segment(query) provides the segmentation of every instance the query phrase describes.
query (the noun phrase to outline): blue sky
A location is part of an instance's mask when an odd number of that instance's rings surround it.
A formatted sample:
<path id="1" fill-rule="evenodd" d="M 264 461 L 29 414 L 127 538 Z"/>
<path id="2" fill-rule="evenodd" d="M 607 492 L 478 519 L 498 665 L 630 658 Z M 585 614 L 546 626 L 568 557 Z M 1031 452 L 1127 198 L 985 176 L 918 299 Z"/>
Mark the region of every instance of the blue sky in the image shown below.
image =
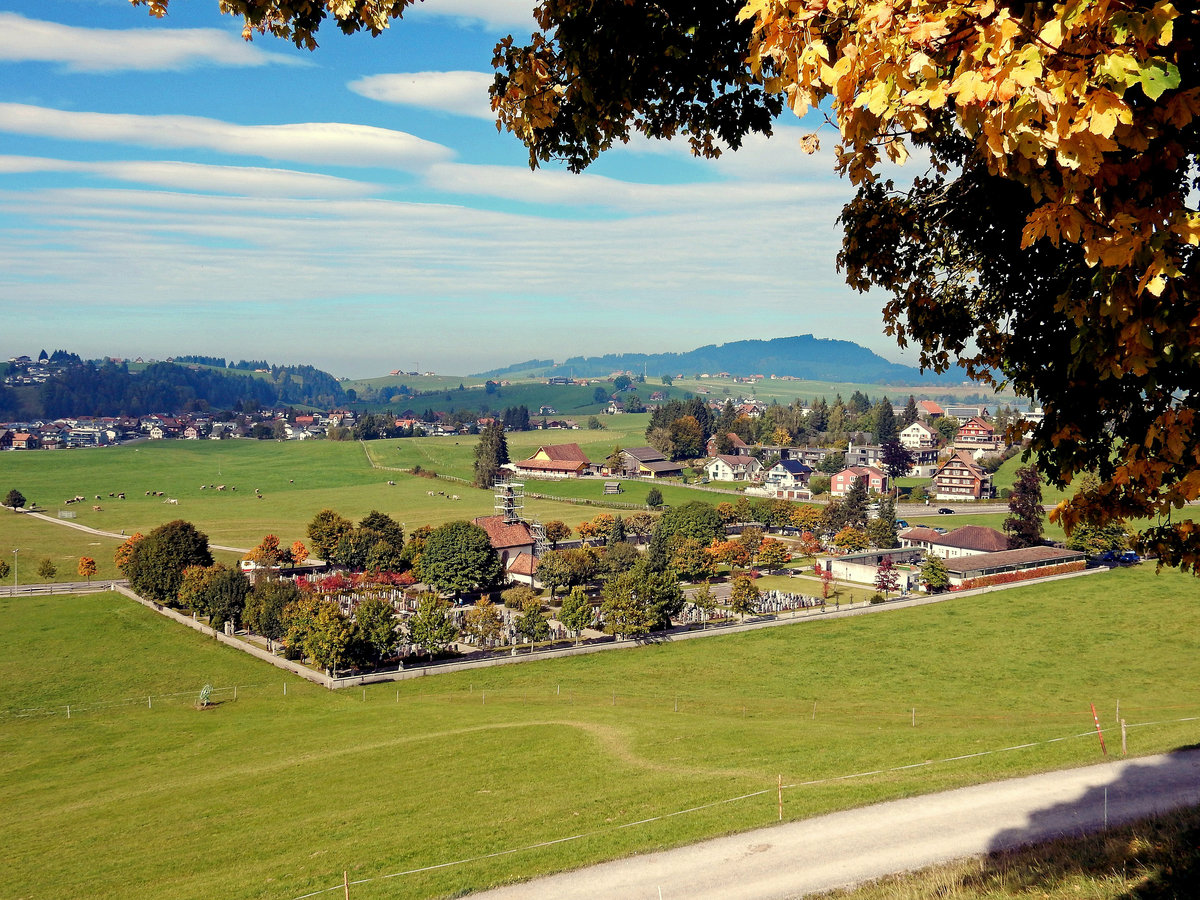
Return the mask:
<path id="1" fill-rule="evenodd" d="M 312 54 L 267 36 L 244 43 L 239 19 L 219 15 L 217 0 L 177 0 L 161 21 L 123 0 L 0 2 L 0 289 L 4 298 L 0 355 L 61 348 L 93 356 L 158 357 L 194 353 L 317 365 L 339 375 L 360 377 L 416 368 L 460 375 L 530 358 L 686 350 L 703 344 L 808 333 L 856 341 L 892 359 L 910 362 L 882 332 L 881 299 L 852 293 L 834 267 L 840 236 L 835 219 L 851 188 L 832 173 L 833 132 L 823 132 L 823 151 L 808 157 L 797 145 L 807 123 L 785 117 L 776 134 L 714 161 L 695 160 L 681 144 L 638 140 L 607 155 L 581 176 L 551 166 L 531 173 L 523 145 L 496 129 L 486 103 L 493 46 L 506 33 L 525 38 L 533 28 L 530 5 L 512 0 L 425 0 L 379 39 L 324 29 Z"/>

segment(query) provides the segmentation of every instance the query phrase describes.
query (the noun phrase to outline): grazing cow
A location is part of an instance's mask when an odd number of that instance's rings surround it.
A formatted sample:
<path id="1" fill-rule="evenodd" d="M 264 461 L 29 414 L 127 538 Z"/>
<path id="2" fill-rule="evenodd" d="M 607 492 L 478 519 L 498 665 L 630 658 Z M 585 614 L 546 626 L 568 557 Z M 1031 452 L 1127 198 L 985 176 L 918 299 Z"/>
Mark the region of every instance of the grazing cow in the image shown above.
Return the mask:
<path id="1" fill-rule="evenodd" d="M 177 505 L 179 501 L 175 498 L 168 498 L 163 501 L 165 504 Z"/>
<path id="2" fill-rule="evenodd" d="M 222 484 L 216 487 L 217 492 L 218 491 L 225 491 L 226 489 L 226 485 Z"/>
<path id="3" fill-rule="evenodd" d="M 94 511 L 101 511 L 102 507 L 98 505 L 93 505 L 93 507 L 92 507 Z"/>
<path id="4" fill-rule="evenodd" d="M 124 492 L 120 492 L 117 494 L 117 498 L 122 500 L 126 499 L 126 496 Z"/>
<path id="5" fill-rule="evenodd" d="M 395 486 L 395 481 L 390 480 L 387 482 L 389 486 Z"/>
<path id="6" fill-rule="evenodd" d="M 108 494 L 109 498 L 114 498 L 114 492 L 109 492 Z"/>
<path id="7" fill-rule="evenodd" d="M 99 495 L 95 495 L 95 499 L 98 500 L 102 499 L 101 498 L 101 496 Z"/>

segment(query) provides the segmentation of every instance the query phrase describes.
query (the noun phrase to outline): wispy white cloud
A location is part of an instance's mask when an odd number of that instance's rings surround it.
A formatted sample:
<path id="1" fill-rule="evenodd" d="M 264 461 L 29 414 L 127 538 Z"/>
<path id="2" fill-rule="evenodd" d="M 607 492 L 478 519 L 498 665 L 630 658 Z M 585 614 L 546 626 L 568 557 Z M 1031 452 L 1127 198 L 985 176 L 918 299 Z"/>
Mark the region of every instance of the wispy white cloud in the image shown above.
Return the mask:
<path id="1" fill-rule="evenodd" d="M 381 187 L 373 184 L 321 174 L 259 167 L 220 166 L 173 161 L 113 161 L 91 162 L 35 157 L 0 156 L 0 173 L 8 174 L 50 172 L 90 174 L 98 177 L 177 190 L 227 194 L 252 197 L 308 198 L 368 196 L 379 192 Z"/>
<path id="2" fill-rule="evenodd" d="M 378 167 L 413 171 L 454 156 L 449 148 L 407 133 L 370 126 L 339 123 L 299 123 L 280 125 L 240 125 L 202 117 L 75 112 L 22 104 L 0 103 L 0 131 L 60 139 L 129 144 L 149 147 L 206 149 L 230 154 L 321 165 Z"/>
<path id="3" fill-rule="evenodd" d="M 493 76 L 487 73 L 467 71 L 447 71 L 443 72 L 422 72 L 383 74 L 365 77 L 349 83 L 348 88 L 364 97 L 386 103 L 432 109 L 469 117 L 493 120 L 495 116 L 490 107 L 488 92 Z"/>
<path id="4" fill-rule="evenodd" d="M 304 58 L 269 52 L 234 35 L 217 29 L 174 29 L 163 27 L 148 27 L 124 30 L 79 27 L 32 19 L 16 13 L 0 12 L 0 31 L 5 37 L 0 43 L 0 61 L 56 63 L 71 71 L 94 72 L 178 70 L 207 65 L 234 67 L 256 67 L 268 65 L 310 65 Z"/>
<path id="5" fill-rule="evenodd" d="M 430 167 L 425 173 L 426 183 L 438 189 L 456 194 L 498 198 L 536 205 L 606 209 L 631 213 L 661 211 L 702 210 L 711 215 L 715 210 L 812 202 L 844 202 L 849 190 L 834 178 L 809 183 L 776 181 L 770 179 L 702 182 L 682 184 L 654 184 L 636 183 L 598 175 L 543 170 L 533 171 L 522 167 L 442 163 Z"/>
<path id="6" fill-rule="evenodd" d="M 435 18 L 450 19 L 466 24 L 480 24 L 492 30 L 530 31 L 536 27 L 533 15 L 534 0 L 435 0 L 435 2 L 417 2 L 405 12 L 405 18 Z"/>

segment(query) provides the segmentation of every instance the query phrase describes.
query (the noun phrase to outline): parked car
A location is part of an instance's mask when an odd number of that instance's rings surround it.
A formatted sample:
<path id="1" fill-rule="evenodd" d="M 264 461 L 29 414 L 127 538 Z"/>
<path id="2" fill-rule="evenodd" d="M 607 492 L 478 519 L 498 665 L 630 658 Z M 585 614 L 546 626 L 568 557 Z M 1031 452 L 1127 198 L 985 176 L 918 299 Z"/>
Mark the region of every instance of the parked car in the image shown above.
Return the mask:
<path id="1" fill-rule="evenodd" d="M 942 515 L 949 514 L 955 514 L 955 509 L 948 507 L 941 507 L 937 509 L 937 513 Z"/>

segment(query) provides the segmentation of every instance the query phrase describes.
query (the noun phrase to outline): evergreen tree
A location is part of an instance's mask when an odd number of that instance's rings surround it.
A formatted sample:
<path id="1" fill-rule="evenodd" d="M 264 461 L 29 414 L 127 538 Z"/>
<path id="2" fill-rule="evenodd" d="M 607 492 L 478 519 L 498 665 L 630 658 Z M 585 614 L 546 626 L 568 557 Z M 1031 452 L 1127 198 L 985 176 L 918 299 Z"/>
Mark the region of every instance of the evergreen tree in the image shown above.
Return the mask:
<path id="1" fill-rule="evenodd" d="M 845 524 L 860 528 L 865 526 L 867 522 L 868 491 L 866 478 L 861 476 L 855 479 L 843 498 L 841 504 Z"/>
<path id="2" fill-rule="evenodd" d="M 1009 516 L 1004 520 L 1003 528 L 1008 537 L 1008 548 L 1013 549 L 1039 545 L 1042 540 L 1043 525 L 1045 513 L 1042 507 L 1042 498 L 1040 474 L 1035 466 L 1030 465 L 1017 469 L 1014 484 L 1009 499 Z"/>
<path id="3" fill-rule="evenodd" d="M 900 418 L 899 430 L 902 430 L 915 423 L 920 417 L 918 408 L 914 396 L 910 394 Z"/>
<path id="4" fill-rule="evenodd" d="M 884 397 L 875 407 L 875 426 L 874 430 L 877 444 L 884 444 L 897 441 L 898 434 L 893 406 L 888 398 Z"/>
<path id="5" fill-rule="evenodd" d="M 881 549 L 892 549 L 899 546 L 895 514 L 895 505 L 892 497 L 888 497 L 882 502 L 878 516 L 869 522 L 867 529 L 867 535 L 872 545 Z"/>
<path id="6" fill-rule="evenodd" d="M 812 433 L 819 434 L 825 432 L 829 427 L 829 418 L 830 414 L 829 407 L 824 396 L 814 403 L 807 418 L 807 427 Z"/>
<path id="7" fill-rule="evenodd" d="M 491 488 L 498 478 L 501 471 L 501 466 L 509 462 L 508 450 L 503 425 L 494 421 L 485 427 L 475 448 L 474 481 L 476 486 L 484 489 Z"/>

